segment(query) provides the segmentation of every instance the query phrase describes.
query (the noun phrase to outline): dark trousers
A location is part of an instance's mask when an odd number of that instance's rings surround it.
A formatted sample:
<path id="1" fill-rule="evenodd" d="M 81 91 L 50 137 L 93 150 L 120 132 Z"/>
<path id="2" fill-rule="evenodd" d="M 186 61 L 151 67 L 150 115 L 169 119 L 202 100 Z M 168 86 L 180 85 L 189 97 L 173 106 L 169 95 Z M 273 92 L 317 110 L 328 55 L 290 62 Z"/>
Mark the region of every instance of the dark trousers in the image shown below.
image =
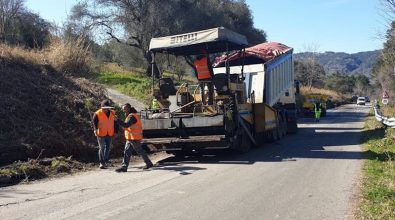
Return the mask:
<path id="1" fill-rule="evenodd" d="M 152 163 L 150 159 L 148 157 L 146 153 L 142 148 L 141 146 L 141 142 L 139 141 L 127 140 L 125 146 L 124 152 L 124 156 L 122 166 L 127 168 L 129 165 L 130 159 L 132 155 L 132 149 L 133 149 L 140 155 L 141 155 L 146 165 L 152 165 Z"/>
<path id="2" fill-rule="evenodd" d="M 108 136 L 104 136 L 106 137 L 97 137 L 98 142 L 99 146 L 99 150 L 98 154 L 100 163 L 104 164 L 105 163 L 109 161 L 109 155 L 112 139 L 112 137 Z"/>

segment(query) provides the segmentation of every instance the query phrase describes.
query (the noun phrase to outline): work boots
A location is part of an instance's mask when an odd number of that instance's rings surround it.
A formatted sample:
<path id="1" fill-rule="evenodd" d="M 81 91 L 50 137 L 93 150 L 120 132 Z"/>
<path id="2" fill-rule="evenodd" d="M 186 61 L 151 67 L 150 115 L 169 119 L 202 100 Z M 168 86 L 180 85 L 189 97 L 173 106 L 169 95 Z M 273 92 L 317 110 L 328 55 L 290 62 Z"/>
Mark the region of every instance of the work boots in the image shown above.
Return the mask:
<path id="1" fill-rule="evenodd" d="M 154 166 L 153 165 L 152 163 L 151 163 L 146 164 L 143 168 L 145 170 L 149 169 Z"/>
<path id="2" fill-rule="evenodd" d="M 116 169 L 115 171 L 118 172 L 127 172 L 127 167 L 123 166 L 121 167 Z"/>

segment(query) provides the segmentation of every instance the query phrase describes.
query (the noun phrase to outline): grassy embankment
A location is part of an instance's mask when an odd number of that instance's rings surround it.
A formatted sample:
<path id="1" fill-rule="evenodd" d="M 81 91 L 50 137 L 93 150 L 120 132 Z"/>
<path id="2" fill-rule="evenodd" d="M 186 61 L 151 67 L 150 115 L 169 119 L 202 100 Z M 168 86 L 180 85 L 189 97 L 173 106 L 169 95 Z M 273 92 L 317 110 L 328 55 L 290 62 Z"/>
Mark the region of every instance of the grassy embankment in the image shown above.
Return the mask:
<path id="1" fill-rule="evenodd" d="M 363 134 L 364 151 L 363 155 L 366 160 L 363 169 L 363 176 L 361 188 L 361 199 L 356 219 L 395 219 L 395 129 L 391 128 L 385 128 L 375 118 L 372 110 L 365 124 L 365 130 Z M 384 115 L 394 117 L 395 115 L 395 107 L 385 107 L 382 109 Z"/>
<path id="2" fill-rule="evenodd" d="M 101 70 L 97 77 L 98 82 L 117 90 L 126 95 L 131 96 L 143 102 L 144 103 L 148 104 L 152 96 L 151 92 L 152 88 L 152 78 L 146 75 L 145 74 L 145 70 L 136 68 L 130 69 L 123 67 L 113 63 L 109 63 L 102 66 Z M 197 81 L 192 76 L 184 76 L 182 81 L 184 82 L 193 83 Z M 163 77 L 169 77 L 173 79 L 175 86 L 181 84 L 174 78 L 173 74 L 165 72 Z"/>
<path id="3" fill-rule="evenodd" d="M 69 173 L 76 169 L 80 169 L 80 163 L 70 158 L 76 158 L 82 161 L 94 161 L 97 157 L 96 149 L 97 143 L 91 128 L 91 112 L 98 108 L 100 101 L 106 97 L 102 86 L 92 83 L 85 78 L 94 72 L 92 59 L 82 40 L 70 42 L 64 42 L 59 39 L 53 39 L 52 43 L 41 50 L 29 50 L 19 47 L 14 47 L 0 44 L 0 99 L 2 103 L 0 123 L 0 165 L 8 165 L 0 169 L 0 186 L 17 183 L 18 181 L 37 179 L 50 176 L 54 173 Z M 9 163 L 19 160 L 26 162 Z M 55 157 L 50 159 L 42 159 L 47 157 Z"/>

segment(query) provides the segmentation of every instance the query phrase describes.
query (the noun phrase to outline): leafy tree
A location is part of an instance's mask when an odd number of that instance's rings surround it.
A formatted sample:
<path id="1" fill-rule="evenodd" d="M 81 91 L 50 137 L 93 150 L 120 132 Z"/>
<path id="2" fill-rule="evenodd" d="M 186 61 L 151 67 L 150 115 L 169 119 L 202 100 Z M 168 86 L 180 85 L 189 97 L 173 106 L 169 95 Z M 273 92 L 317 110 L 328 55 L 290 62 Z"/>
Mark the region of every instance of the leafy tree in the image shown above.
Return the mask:
<path id="1" fill-rule="evenodd" d="M 340 93 L 345 94 L 349 94 L 353 93 L 354 85 L 355 85 L 355 81 L 352 77 L 338 73 L 334 73 L 327 77 L 325 81 L 325 88 L 329 88 L 328 89 L 337 91 Z"/>
<path id="2" fill-rule="evenodd" d="M 15 24 L 15 27 L 17 35 L 18 36 L 17 41 L 22 43 L 26 46 L 30 48 L 41 48 L 49 42 L 50 34 L 50 28 L 51 28 L 50 24 L 38 15 L 29 11 L 25 11 L 20 14 Z"/>
<path id="3" fill-rule="evenodd" d="M 330 75 L 325 79 L 325 88 L 326 88 L 337 91 L 344 94 L 356 94 L 360 96 L 368 95 L 371 91 L 371 87 L 369 78 L 363 75 L 354 76 L 350 76 L 342 74 L 338 72 Z"/>
<path id="4" fill-rule="evenodd" d="M 31 12 L 24 7 L 24 0 L 0 0 L 0 38 L 1 42 L 14 45 L 17 44 L 32 48 L 41 48 L 49 41 L 50 31 L 49 31 L 51 27 L 49 23 L 43 19 L 37 14 Z"/>
<path id="5" fill-rule="evenodd" d="M 370 93 L 370 87 L 371 89 L 370 81 L 368 77 L 364 75 L 359 75 L 357 76 L 353 76 L 355 80 L 355 85 L 353 90 L 354 94 L 358 94 L 362 96 L 367 94 Z"/>
<path id="6" fill-rule="evenodd" d="M 156 37 L 206 29 L 221 26 L 226 27 L 242 34 L 245 34 L 252 44 L 260 43 L 266 41 L 266 35 L 264 31 L 253 27 L 253 21 L 251 13 L 245 1 L 241 0 L 87 0 L 73 7 L 71 19 L 77 20 L 98 28 L 111 38 L 119 42 L 130 46 L 138 50 L 137 54 L 143 55 L 145 62 L 149 62 L 150 57 L 146 52 L 148 49 L 151 38 Z"/>
<path id="7" fill-rule="evenodd" d="M 386 42 L 384 43 L 384 47 L 378 61 L 374 67 L 373 70 L 372 76 L 375 77 L 375 82 L 377 86 L 381 87 L 382 90 L 388 90 L 390 93 L 395 94 L 395 39 L 394 35 L 395 31 L 395 21 L 391 23 L 391 28 L 387 31 L 386 38 Z"/>

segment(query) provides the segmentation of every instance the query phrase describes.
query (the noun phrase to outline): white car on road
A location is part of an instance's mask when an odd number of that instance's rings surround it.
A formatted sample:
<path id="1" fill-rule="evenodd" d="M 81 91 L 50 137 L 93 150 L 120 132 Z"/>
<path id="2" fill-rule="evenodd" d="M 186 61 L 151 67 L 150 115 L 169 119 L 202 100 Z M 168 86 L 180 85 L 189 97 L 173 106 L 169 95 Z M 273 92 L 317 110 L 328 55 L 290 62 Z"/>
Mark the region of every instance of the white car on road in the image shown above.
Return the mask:
<path id="1" fill-rule="evenodd" d="M 365 105 L 366 101 L 365 97 L 358 97 L 357 101 L 357 105 Z"/>

